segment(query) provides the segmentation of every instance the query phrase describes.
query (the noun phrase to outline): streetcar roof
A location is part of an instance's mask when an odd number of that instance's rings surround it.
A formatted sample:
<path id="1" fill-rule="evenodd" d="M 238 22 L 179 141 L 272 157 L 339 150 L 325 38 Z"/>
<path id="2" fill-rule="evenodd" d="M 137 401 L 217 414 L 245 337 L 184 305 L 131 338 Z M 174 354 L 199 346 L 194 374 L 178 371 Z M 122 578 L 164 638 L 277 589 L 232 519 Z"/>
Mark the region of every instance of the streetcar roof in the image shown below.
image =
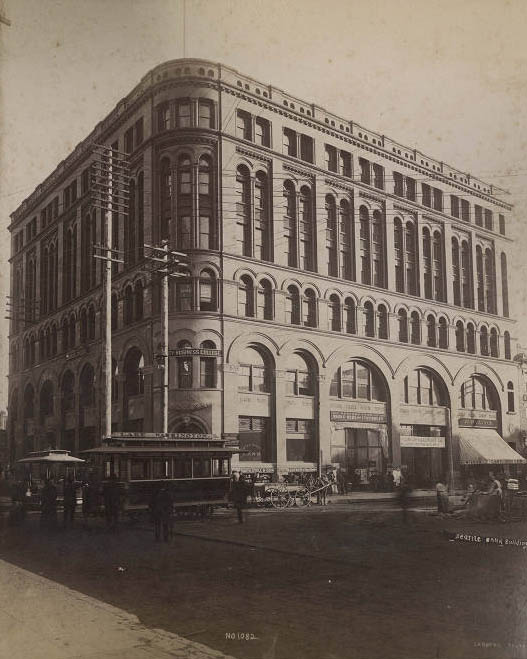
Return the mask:
<path id="1" fill-rule="evenodd" d="M 70 455 L 69 451 L 59 450 L 49 450 L 40 452 L 30 453 L 28 457 L 16 461 L 20 463 L 84 463 L 85 460 Z"/>
<path id="2" fill-rule="evenodd" d="M 177 453 L 181 454 L 188 453 L 186 454 L 205 453 L 219 455 L 223 454 L 226 455 L 243 452 L 239 449 L 234 447 L 209 447 L 201 446 L 195 447 L 173 446 L 159 447 L 153 446 L 101 446 L 80 452 L 84 454 L 115 454 L 119 453 L 128 454 L 170 454 Z"/>

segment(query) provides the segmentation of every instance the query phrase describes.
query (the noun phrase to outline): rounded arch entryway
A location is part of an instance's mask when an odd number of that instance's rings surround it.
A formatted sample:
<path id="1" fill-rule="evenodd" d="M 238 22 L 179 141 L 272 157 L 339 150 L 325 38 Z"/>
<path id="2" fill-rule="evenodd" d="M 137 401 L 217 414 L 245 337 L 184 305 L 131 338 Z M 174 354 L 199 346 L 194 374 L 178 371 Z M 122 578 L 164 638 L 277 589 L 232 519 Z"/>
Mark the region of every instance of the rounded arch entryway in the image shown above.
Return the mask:
<path id="1" fill-rule="evenodd" d="M 181 415 L 171 423 L 168 431 L 174 433 L 195 434 L 209 434 L 209 430 L 201 419 L 195 416 L 189 415 Z"/>

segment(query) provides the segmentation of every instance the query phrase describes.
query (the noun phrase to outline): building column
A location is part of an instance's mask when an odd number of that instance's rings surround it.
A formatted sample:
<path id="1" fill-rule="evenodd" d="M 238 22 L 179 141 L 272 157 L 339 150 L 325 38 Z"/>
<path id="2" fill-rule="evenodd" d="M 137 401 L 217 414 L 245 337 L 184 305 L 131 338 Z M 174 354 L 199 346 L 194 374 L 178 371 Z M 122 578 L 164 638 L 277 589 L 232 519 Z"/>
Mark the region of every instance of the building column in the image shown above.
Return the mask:
<path id="1" fill-rule="evenodd" d="M 366 321 L 365 312 L 364 308 L 360 306 L 357 306 L 356 311 L 356 326 L 357 332 L 356 332 L 358 336 L 365 336 Z"/>
<path id="2" fill-rule="evenodd" d="M 453 282 L 452 245 L 452 228 L 450 223 L 445 222 L 444 227 L 444 255 L 445 253 L 444 263 L 445 271 L 444 269 L 445 284 L 446 302 L 452 305 L 454 300 Z"/>
<path id="3" fill-rule="evenodd" d="M 275 464 L 275 478 L 278 480 L 282 471 L 287 468 L 286 430 L 286 419 L 287 415 L 286 406 L 286 370 L 275 370 L 275 389 L 274 393 L 275 407 L 273 434 L 275 442 L 275 450 L 273 455 Z"/>
<path id="4" fill-rule="evenodd" d="M 388 316 L 388 339 L 392 341 L 399 341 L 399 322 L 398 315 L 389 311 Z"/>
<path id="5" fill-rule="evenodd" d="M 318 443 L 317 441 L 318 451 L 317 462 L 319 462 L 323 474 L 325 467 L 331 463 L 331 437 L 330 416 L 329 391 L 330 381 L 326 374 L 318 375 L 318 395 L 316 421 L 316 426 L 318 437 Z"/>

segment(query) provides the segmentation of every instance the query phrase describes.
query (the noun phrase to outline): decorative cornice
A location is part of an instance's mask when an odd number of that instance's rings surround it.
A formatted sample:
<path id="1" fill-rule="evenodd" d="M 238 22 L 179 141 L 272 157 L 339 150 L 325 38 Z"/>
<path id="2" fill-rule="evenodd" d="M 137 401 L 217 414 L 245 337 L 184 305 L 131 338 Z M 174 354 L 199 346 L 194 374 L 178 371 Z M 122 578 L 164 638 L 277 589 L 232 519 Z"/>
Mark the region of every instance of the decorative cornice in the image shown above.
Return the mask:
<path id="1" fill-rule="evenodd" d="M 327 185 L 340 189 L 353 195 L 354 191 L 353 186 L 344 183 L 336 179 L 330 178 L 325 178 L 324 181 Z"/>
<path id="2" fill-rule="evenodd" d="M 236 152 L 238 153 L 260 161 L 265 163 L 270 166 L 272 163 L 272 158 L 268 157 L 265 155 L 255 150 L 252 150 L 245 147 L 236 146 Z"/>
<path id="3" fill-rule="evenodd" d="M 360 190 L 359 195 L 362 198 L 371 200 L 379 203 L 383 205 L 384 207 L 385 202 L 385 198 L 381 196 L 365 191 Z"/>
<path id="4" fill-rule="evenodd" d="M 406 214 L 410 214 L 415 219 L 417 219 L 418 211 L 414 208 L 400 204 L 393 204 L 393 209 L 401 212 Z"/>
<path id="5" fill-rule="evenodd" d="M 308 179 L 313 181 L 315 178 L 315 173 L 305 169 L 284 163 L 283 165 L 283 169 L 297 175 Z"/>

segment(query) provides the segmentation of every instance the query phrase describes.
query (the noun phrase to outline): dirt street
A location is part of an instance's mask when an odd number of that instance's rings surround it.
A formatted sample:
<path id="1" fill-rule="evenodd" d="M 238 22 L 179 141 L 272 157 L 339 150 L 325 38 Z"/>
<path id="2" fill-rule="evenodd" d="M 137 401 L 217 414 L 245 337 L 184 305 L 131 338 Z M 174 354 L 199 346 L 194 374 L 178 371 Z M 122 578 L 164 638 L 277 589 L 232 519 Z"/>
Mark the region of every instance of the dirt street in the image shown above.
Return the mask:
<path id="1" fill-rule="evenodd" d="M 423 511 L 411 511 L 406 525 L 399 510 L 358 510 L 351 505 L 336 505 L 325 508 L 250 511 L 247 523 L 239 526 L 232 510 L 207 521 L 183 521 L 176 523 L 174 538 L 168 544 L 155 542 L 148 523 L 132 526 L 123 523 L 117 534 L 109 533 L 99 520 L 77 521 L 73 530 L 42 533 L 34 516 L 23 528 L 3 528 L 0 538 L 0 558 L 136 615 L 144 625 L 169 631 L 242 659 L 373 659 L 382 658 L 429 659 L 462 659 L 527 658 L 526 585 L 527 551 L 519 547 L 452 541 L 444 532 L 527 539 L 527 523 L 496 524 L 436 518 Z"/>

